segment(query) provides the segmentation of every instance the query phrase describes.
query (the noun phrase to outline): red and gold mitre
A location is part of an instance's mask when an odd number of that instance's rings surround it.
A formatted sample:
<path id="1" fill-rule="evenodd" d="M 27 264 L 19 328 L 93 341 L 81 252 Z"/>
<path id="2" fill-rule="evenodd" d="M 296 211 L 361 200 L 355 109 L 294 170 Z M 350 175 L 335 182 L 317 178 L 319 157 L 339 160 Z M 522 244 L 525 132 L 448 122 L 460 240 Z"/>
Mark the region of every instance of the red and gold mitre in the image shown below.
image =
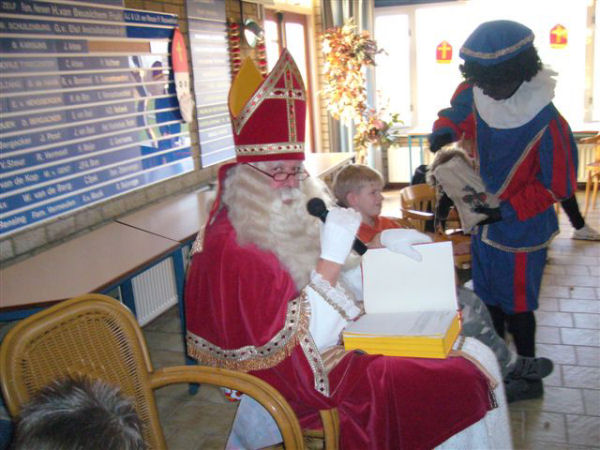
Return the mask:
<path id="1" fill-rule="evenodd" d="M 302 78 L 290 53 L 285 48 L 276 64 L 265 80 L 250 58 L 246 59 L 232 83 L 229 93 L 229 108 L 238 162 L 245 162 L 290 159 L 304 160 L 304 140 L 306 109 L 306 95 Z"/>

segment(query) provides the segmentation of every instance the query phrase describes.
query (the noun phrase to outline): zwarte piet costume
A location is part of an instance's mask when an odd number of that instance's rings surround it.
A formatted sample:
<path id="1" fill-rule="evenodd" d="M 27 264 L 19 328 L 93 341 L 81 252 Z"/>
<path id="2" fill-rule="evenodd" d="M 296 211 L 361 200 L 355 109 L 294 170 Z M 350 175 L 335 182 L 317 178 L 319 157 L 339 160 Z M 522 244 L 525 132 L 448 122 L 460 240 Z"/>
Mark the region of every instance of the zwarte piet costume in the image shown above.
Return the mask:
<path id="1" fill-rule="evenodd" d="M 475 291 L 487 305 L 502 311 L 511 318 L 537 309 L 539 292 L 549 244 L 558 231 L 558 221 L 553 207 L 554 203 L 570 197 L 576 188 L 577 149 L 570 127 L 552 103 L 555 83 L 553 71 L 543 68 L 531 80 L 523 82 L 509 98 L 496 100 L 484 94 L 483 88 L 464 82 L 460 84 L 453 95 L 450 108 L 442 110 L 433 126 L 432 136 L 450 134 L 454 140 L 464 139 L 473 144 L 470 149 L 474 164 L 485 185 L 487 192 L 494 194 L 500 201 L 501 221 L 477 227 L 472 236 L 473 278 Z M 469 37 L 460 51 L 460 56 L 467 62 L 473 62 L 489 69 L 509 61 L 533 46 L 534 35 L 529 28 L 512 21 L 495 21 L 482 24 Z M 525 356 L 533 356 L 534 321 L 532 314 L 528 320 L 532 328 L 527 353 L 521 351 L 517 342 L 519 353 Z"/>

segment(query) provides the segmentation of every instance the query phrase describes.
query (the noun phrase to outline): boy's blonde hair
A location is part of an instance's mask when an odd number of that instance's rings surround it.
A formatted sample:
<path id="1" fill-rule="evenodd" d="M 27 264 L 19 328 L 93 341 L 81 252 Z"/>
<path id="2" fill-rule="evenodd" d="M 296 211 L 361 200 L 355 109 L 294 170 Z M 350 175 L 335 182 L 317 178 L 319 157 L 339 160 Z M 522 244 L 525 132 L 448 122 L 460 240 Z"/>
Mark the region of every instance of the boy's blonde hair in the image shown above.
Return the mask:
<path id="1" fill-rule="evenodd" d="M 347 195 L 352 192 L 357 192 L 366 184 L 374 182 L 379 182 L 383 187 L 384 181 L 382 175 L 377 171 L 365 165 L 359 164 L 348 165 L 338 172 L 335 178 L 333 186 L 333 191 L 337 201 L 340 206 L 348 207 L 347 200 Z"/>

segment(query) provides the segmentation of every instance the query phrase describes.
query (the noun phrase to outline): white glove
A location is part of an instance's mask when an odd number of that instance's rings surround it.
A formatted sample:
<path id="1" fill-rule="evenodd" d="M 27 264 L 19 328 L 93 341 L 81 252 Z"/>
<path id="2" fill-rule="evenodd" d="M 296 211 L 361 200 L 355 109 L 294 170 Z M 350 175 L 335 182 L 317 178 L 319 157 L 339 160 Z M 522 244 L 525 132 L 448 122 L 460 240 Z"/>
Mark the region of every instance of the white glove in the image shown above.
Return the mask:
<path id="1" fill-rule="evenodd" d="M 432 238 L 427 235 L 412 229 L 387 229 L 382 232 L 380 238 L 381 244 L 385 247 L 394 252 L 403 254 L 416 261 L 421 261 L 422 257 L 420 253 L 412 247 L 413 244 L 428 243 L 432 242 Z"/>
<path id="2" fill-rule="evenodd" d="M 327 260 L 340 264 L 344 263 L 352 247 L 356 234 L 361 222 L 361 214 L 350 208 L 332 207 L 327 214 L 326 221 L 322 229 L 321 238 L 321 258 Z"/>

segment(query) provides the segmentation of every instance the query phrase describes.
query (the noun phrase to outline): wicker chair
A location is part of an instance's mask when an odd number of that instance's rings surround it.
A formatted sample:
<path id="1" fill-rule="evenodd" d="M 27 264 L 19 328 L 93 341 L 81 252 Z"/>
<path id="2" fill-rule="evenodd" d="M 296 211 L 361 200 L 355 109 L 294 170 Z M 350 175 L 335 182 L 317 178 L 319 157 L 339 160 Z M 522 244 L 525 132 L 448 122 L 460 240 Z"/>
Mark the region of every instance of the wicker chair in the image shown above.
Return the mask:
<path id="1" fill-rule="evenodd" d="M 304 448 L 304 441 L 297 417 L 283 396 L 267 383 L 251 375 L 223 369 L 197 366 L 174 366 L 154 370 L 142 332 L 136 320 L 127 308 L 112 298 L 98 294 L 88 294 L 58 304 L 22 320 L 5 336 L 0 349 L 0 381 L 6 404 L 11 415 L 17 417 L 22 406 L 41 388 L 53 380 L 66 375 L 83 375 L 119 386 L 123 394 L 133 399 L 138 414 L 142 420 L 144 438 L 149 449 L 167 449 L 159 421 L 153 390 L 167 385 L 179 383 L 195 383 L 217 385 L 241 391 L 254 398 L 268 410 L 278 424 L 286 449 Z M 338 426 L 337 410 L 321 411 L 327 448 L 337 448 Z"/>

